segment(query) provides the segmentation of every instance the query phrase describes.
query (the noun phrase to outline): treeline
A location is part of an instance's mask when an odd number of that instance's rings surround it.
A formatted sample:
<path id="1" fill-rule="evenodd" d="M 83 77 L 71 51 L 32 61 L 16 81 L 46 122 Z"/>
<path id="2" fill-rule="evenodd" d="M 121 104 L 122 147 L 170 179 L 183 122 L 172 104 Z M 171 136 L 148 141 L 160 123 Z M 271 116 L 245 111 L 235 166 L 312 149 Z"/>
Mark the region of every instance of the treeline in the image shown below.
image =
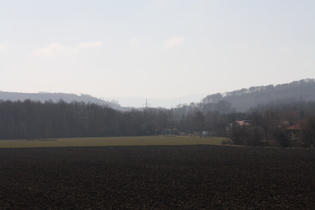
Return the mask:
<path id="1" fill-rule="evenodd" d="M 174 109 L 147 108 L 142 110 L 136 109 L 129 111 L 120 111 L 104 106 L 90 103 L 76 102 L 67 103 L 62 100 L 58 102 L 47 101 L 45 102 L 26 100 L 24 101 L 0 101 L 0 139 L 40 139 L 70 137 L 91 137 L 114 136 L 131 136 L 152 135 L 161 133 L 165 130 L 174 129 L 189 134 L 196 132 L 200 132 L 205 129 L 210 130 L 212 135 L 221 136 L 226 136 L 225 127 L 229 121 L 233 120 L 227 115 L 209 111 L 206 113 L 201 109 L 193 104 L 181 106 Z"/>
<path id="2" fill-rule="evenodd" d="M 63 101 L 56 103 L 47 100 L 45 103 L 26 100 L 22 102 L 20 101 L 15 102 L 9 101 L 0 101 L 0 139 L 18 139 L 47 138 L 68 137 L 101 136 L 116 135 L 119 129 L 116 127 L 120 117 L 120 113 L 110 108 L 91 104 L 80 103 L 76 102 L 72 103 L 67 103 Z"/>
<path id="3" fill-rule="evenodd" d="M 57 102 L 48 101 L 44 102 L 26 100 L 24 101 L 0 101 L 0 139 L 43 139 L 69 137 L 93 137 L 116 136 L 131 136 L 154 135 L 160 134 L 167 130 L 175 130 L 179 133 L 188 134 L 196 133 L 200 135 L 202 131 L 208 131 L 211 136 L 220 136 L 231 137 L 235 144 L 252 145 L 259 145 L 262 141 L 272 140 L 276 140 L 280 146 L 289 146 L 289 138 L 286 128 L 297 123 L 301 123 L 304 127 L 304 137 L 306 146 L 311 146 L 315 140 L 315 101 L 292 101 L 289 103 L 261 105 L 247 112 L 233 112 L 229 103 L 224 101 L 213 103 L 207 105 L 199 104 L 182 105 L 172 109 L 164 109 L 148 108 L 140 110 L 136 109 L 129 111 L 120 111 L 104 106 L 90 103 L 76 102 L 67 103 L 61 100 Z M 244 126 L 237 125 L 236 121 L 241 121 L 246 122 Z"/>
<path id="4" fill-rule="evenodd" d="M 315 146 L 315 101 L 311 101 L 291 99 L 287 99 L 262 105 L 259 105 L 245 112 L 237 112 L 232 108 L 232 104 L 228 101 L 220 100 L 216 102 L 208 103 L 192 103 L 189 105 L 181 105 L 174 109 L 169 110 L 169 116 L 174 121 L 173 125 L 183 131 L 192 131 L 201 133 L 201 131 L 208 131 L 211 136 L 219 136 L 230 137 L 234 144 L 254 146 L 264 145 L 279 146 L 283 147 L 294 146 L 310 147 Z M 299 129 L 291 132 L 287 128 L 292 125 L 298 125 Z M 242 124 L 237 124 L 239 120 Z"/>

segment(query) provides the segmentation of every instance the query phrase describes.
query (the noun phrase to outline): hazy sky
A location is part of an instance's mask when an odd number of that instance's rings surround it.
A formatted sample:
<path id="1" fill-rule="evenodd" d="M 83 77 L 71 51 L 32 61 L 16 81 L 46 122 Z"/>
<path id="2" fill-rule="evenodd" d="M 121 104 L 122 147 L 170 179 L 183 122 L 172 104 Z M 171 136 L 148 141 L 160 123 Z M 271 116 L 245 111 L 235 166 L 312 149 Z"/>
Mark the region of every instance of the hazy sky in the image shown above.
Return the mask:
<path id="1" fill-rule="evenodd" d="M 302 79 L 315 77 L 315 0 L 309 0 L 101 0 L 0 0 L 0 90 L 20 92 L 49 92 L 84 93 L 99 97 L 139 97 L 168 98 L 196 94 L 209 94 L 228 91 L 255 86 L 284 83 Z"/>

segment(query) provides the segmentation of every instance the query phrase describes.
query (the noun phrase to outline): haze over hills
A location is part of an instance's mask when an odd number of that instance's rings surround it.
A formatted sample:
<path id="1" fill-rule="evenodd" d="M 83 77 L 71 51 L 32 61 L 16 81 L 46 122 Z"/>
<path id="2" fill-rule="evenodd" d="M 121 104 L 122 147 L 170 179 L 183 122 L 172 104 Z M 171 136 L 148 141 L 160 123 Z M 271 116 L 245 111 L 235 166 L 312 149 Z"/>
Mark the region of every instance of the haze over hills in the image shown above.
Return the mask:
<path id="1" fill-rule="evenodd" d="M 125 109 L 116 103 L 111 101 L 107 101 L 85 94 L 78 95 L 74 94 L 62 93 L 48 93 L 44 92 L 38 93 L 28 93 L 8 92 L 0 91 L 0 100 L 23 101 L 28 99 L 34 101 L 39 101 L 43 102 L 48 101 L 50 100 L 54 102 L 59 102 L 57 101 L 62 100 L 68 103 L 75 101 L 89 103 L 93 103 L 101 105 L 104 105 L 118 110 Z"/>
<path id="2" fill-rule="evenodd" d="M 180 104 L 189 104 L 192 102 L 200 102 L 205 95 L 201 94 L 192 95 L 183 97 L 175 98 L 160 99 L 156 98 L 124 97 L 113 97 L 97 98 L 90 95 L 84 94 L 79 95 L 66 93 L 48 93 L 44 92 L 36 93 L 28 93 L 8 92 L 0 91 L 0 100 L 23 101 L 27 99 L 44 102 L 50 100 L 54 102 L 57 102 L 62 99 L 64 101 L 68 103 L 75 101 L 83 102 L 88 103 L 95 103 L 100 105 L 104 105 L 119 110 L 127 110 L 133 108 L 142 108 L 146 106 L 146 101 L 148 107 L 152 107 L 171 108 L 175 107 Z"/>
<path id="3" fill-rule="evenodd" d="M 198 103 L 207 95 L 203 94 L 193 94 L 195 95 L 190 95 L 181 97 L 173 98 L 154 98 L 150 97 L 146 98 L 142 97 L 105 97 L 104 99 L 108 100 L 109 101 L 117 101 L 121 106 L 126 107 L 134 107 L 138 108 L 145 107 L 147 101 L 147 106 L 150 107 L 158 107 L 169 108 L 173 108 L 180 104 L 189 104 L 193 102 Z"/>
<path id="4" fill-rule="evenodd" d="M 169 99 L 143 98 L 127 98 L 119 97 L 115 98 L 111 97 L 101 99 L 89 95 L 83 94 L 80 95 L 64 93 L 21 93 L 0 91 L 0 100 L 22 101 L 27 99 L 44 102 L 50 100 L 54 102 L 58 102 L 61 99 L 66 102 L 79 101 L 87 103 L 94 103 L 107 106 L 119 110 L 128 110 L 134 107 L 137 108 L 141 108 L 146 106 L 150 107 L 173 108 L 178 106 L 189 105 L 192 103 L 200 107 L 207 107 L 206 110 L 218 110 L 226 108 L 230 109 L 222 112 L 236 111 L 245 112 L 257 106 L 272 103 L 280 103 L 301 100 L 308 101 L 315 100 L 315 79 L 303 79 L 303 80 L 291 82 L 292 83 L 263 86 L 256 86 L 233 91 L 229 92 L 212 94 L 205 97 L 203 95 L 199 94 L 178 98 Z"/>

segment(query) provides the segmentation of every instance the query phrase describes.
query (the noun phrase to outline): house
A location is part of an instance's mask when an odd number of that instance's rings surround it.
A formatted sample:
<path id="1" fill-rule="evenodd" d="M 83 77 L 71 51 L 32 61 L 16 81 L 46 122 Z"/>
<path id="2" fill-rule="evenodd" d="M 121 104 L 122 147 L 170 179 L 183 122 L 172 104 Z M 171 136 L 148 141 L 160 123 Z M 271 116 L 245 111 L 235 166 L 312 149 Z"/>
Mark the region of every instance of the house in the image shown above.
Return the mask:
<path id="1" fill-rule="evenodd" d="M 288 127 L 287 126 L 287 130 L 291 133 L 297 133 L 301 131 L 302 129 L 302 128 L 301 124 L 295 124 L 293 125 L 292 125 Z"/>
<path id="2" fill-rule="evenodd" d="M 251 125 L 251 120 L 239 120 L 241 121 L 236 121 L 236 125 L 242 127 L 247 127 Z"/>
<path id="3" fill-rule="evenodd" d="M 234 128 L 238 128 L 247 127 L 251 126 L 251 120 L 239 120 L 237 121 L 232 122 L 234 123 L 229 123 L 226 127 L 226 131 L 228 132 L 232 130 Z"/>
<path id="4" fill-rule="evenodd" d="M 302 137 L 301 139 L 302 131 L 303 129 L 301 124 L 299 123 L 286 127 L 288 128 L 285 129 L 289 132 L 288 133 L 291 143 L 292 146 L 303 146 Z"/>

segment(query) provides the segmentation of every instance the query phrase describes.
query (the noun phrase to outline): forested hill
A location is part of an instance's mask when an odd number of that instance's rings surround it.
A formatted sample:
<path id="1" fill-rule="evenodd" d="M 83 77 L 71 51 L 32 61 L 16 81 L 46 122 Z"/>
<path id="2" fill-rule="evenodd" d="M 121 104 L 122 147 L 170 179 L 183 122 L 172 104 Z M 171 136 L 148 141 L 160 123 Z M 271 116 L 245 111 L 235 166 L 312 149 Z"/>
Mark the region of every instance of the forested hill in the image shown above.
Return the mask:
<path id="1" fill-rule="evenodd" d="M 295 81 L 290 83 L 284 84 L 263 86 L 259 86 L 247 88 L 242 89 L 222 94 L 220 93 L 209 95 L 202 100 L 201 104 L 213 104 L 217 103 L 221 101 L 225 101 L 229 102 L 232 108 L 236 111 L 244 112 L 259 105 L 263 105 L 271 103 L 279 104 L 282 103 L 288 103 L 300 100 L 309 101 L 315 101 L 315 79 L 303 79 L 305 80 Z"/>
<path id="2" fill-rule="evenodd" d="M 43 102 L 48 101 L 57 102 L 60 100 L 62 100 L 68 103 L 75 101 L 77 102 L 92 103 L 100 105 L 108 106 L 108 107 L 119 110 L 123 110 L 124 108 L 122 107 L 117 103 L 103 100 L 89 95 L 83 94 L 80 95 L 63 93 L 43 93 L 45 92 L 39 93 L 24 93 L 10 92 L 6 92 L 0 91 L 0 100 L 4 100 L 4 101 L 8 100 L 13 101 L 23 101 L 28 99 L 34 101 L 38 101 Z"/>

